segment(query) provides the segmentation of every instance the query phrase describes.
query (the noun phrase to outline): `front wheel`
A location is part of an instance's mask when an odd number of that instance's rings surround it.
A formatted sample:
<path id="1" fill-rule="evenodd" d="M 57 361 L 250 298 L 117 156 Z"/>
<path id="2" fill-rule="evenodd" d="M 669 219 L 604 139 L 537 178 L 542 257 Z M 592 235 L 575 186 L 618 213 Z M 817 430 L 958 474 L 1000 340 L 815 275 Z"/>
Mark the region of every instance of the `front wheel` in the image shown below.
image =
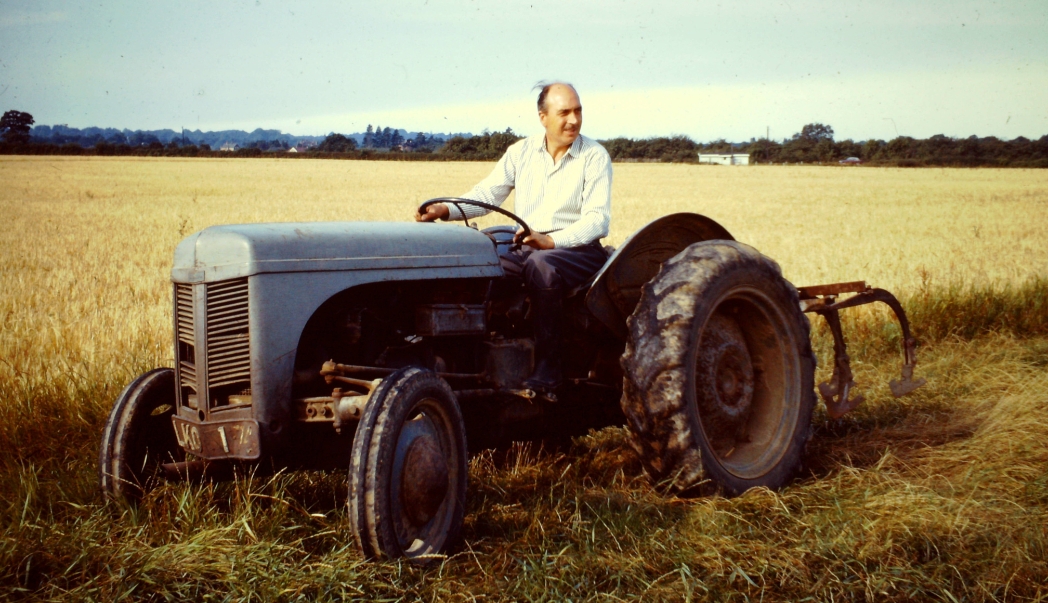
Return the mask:
<path id="1" fill-rule="evenodd" d="M 372 394 L 356 430 L 350 472 L 349 510 L 351 523 L 358 548 L 368 558 L 408 558 L 421 564 L 444 554 L 458 539 L 464 519 L 467 476 L 466 438 L 462 416 L 454 394 L 446 382 L 431 371 L 409 366 L 386 377 Z"/>
<path id="2" fill-rule="evenodd" d="M 100 489 L 107 498 L 136 502 L 161 481 L 160 464 L 184 460 L 184 452 L 178 444 L 171 418 L 175 411 L 176 395 L 174 370 L 167 368 L 159 368 L 142 374 L 124 389 L 117 399 L 106 424 L 99 454 L 98 479 Z"/>
<path id="3" fill-rule="evenodd" d="M 810 346 L 808 320 L 800 310 L 796 291 L 782 276 L 777 264 L 745 244 L 720 240 L 695 243 L 665 263 L 656 277 L 645 286 L 638 306 L 628 322 L 630 335 L 622 362 L 625 374 L 622 404 L 635 447 L 649 476 L 672 491 L 685 492 L 708 480 L 728 495 L 735 495 L 754 487 L 780 488 L 798 471 L 811 430 L 811 417 L 814 406 L 814 356 Z"/>

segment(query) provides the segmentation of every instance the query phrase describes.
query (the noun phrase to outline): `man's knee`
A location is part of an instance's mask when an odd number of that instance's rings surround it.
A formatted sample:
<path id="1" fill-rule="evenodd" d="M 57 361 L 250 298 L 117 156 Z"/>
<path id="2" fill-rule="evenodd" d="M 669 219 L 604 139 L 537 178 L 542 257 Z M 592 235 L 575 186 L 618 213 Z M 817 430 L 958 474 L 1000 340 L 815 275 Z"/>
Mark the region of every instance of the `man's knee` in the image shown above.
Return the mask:
<path id="1" fill-rule="evenodd" d="M 550 261 L 550 255 L 547 250 L 538 250 L 528 255 L 524 263 L 523 270 L 525 281 L 530 288 L 537 289 L 561 289 L 563 284 L 562 280 L 555 267 Z"/>
<path id="2" fill-rule="evenodd" d="M 520 276 L 522 271 L 523 262 L 517 258 L 510 256 L 502 255 L 504 256 L 500 256 L 500 264 L 505 275 L 510 276 Z"/>

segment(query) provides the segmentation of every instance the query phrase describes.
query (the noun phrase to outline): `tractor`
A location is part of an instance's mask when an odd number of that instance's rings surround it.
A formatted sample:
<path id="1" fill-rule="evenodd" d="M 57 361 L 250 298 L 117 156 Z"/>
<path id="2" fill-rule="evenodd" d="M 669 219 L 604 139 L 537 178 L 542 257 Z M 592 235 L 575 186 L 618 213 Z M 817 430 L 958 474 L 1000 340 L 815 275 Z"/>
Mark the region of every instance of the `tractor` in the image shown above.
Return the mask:
<path id="1" fill-rule="evenodd" d="M 482 205 L 517 223 L 480 230 L 475 225 L 378 222 L 273 223 L 212 226 L 185 238 L 175 249 L 172 272 L 174 367 L 151 370 L 134 379 L 117 398 L 104 430 L 98 465 L 98 484 L 107 497 L 134 503 L 164 480 L 224 479 L 241 471 L 348 469 L 348 512 L 357 549 L 367 558 L 405 558 L 423 563 L 450 550 L 462 534 L 469 454 L 517 438 L 569 433 L 625 422 L 632 445 L 653 482 L 666 492 L 689 494 L 701 485 L 731 497 L 754 487 L 782 488 L 798 473 L 810 435 L 816 388 L 808 312 L 825 317 L 835 338 L 833 376 L 817 388 L 833 418 L 858 405 L 838 310 L 877 301 L 890 305 L 901 325 L 904 361 L 901 378 L 890 383 L 895 396 L 906 394 L 924 382 L 913 378 L 916 345 L 902 307 L 891 293 L 856 282 L 796 288 L 783 278 L 779 266 L 708 217 L 684 212 L 656 219 L 622 242 L 592 279 L 566 296 L 563 386 L 547 393 L 522 387 L 534 364 L 534 339 L 527 292 L 521 279 L 503 274 L 499 258 L 529 226 L 511 212 L 466 199 L 442 198 L 425 202 Z"/>

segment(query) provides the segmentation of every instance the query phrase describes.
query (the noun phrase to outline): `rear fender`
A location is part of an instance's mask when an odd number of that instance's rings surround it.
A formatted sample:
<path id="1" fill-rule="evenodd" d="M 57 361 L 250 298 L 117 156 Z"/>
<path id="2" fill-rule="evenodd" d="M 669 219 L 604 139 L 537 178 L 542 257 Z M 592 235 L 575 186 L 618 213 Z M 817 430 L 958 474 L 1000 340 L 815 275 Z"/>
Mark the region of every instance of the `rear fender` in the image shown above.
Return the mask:
<path id="1" fill-rule="evenodd" d="M 597 275 L 586 296 L 586 305 L 590 312 L 619 338 L 625 341 L 628 333 L 626 320 L 634 311 L 640 298 L 642 287 L 657 274 L 663 262 L 695 243 L 710 240 L 734 240 L 731 234 L 722 226 L 710 218 L 694 213 L 676 213 L 654 220 L 630 236 L 611 256 Z"/>

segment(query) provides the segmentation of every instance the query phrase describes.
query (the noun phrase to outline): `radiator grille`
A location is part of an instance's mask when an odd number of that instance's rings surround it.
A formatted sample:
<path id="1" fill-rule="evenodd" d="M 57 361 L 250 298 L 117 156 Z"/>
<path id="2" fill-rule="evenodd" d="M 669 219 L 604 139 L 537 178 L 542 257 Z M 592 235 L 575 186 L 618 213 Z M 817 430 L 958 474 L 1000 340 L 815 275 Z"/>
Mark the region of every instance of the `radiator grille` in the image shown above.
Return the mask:
<path id="1" fill-rule="evenodd" d="M 193 320 L 193 291 L 191 285 L 183 284 L 175 284 L 176 300 L 177 336 L 179 341 L 189 345 L 194 345 Z"/>
<path id="2" fill-rule="evenodd" d="M 246 279 L 207 285 L 207 380 L 209 389 L 240 384 L 245 388 L 250 387 L 250 345 L 248 323 L 248 283 Z"/>
<path id="3" fill-rule="evenodd" d="M 195 392 L 197 388 L 194 342 L 193 293 L 192 285 L 184 284 L 175 284 L 175 315 L 178 359 L 178 375 L 180 386 L 184 388 L 190 388 Z"/>

